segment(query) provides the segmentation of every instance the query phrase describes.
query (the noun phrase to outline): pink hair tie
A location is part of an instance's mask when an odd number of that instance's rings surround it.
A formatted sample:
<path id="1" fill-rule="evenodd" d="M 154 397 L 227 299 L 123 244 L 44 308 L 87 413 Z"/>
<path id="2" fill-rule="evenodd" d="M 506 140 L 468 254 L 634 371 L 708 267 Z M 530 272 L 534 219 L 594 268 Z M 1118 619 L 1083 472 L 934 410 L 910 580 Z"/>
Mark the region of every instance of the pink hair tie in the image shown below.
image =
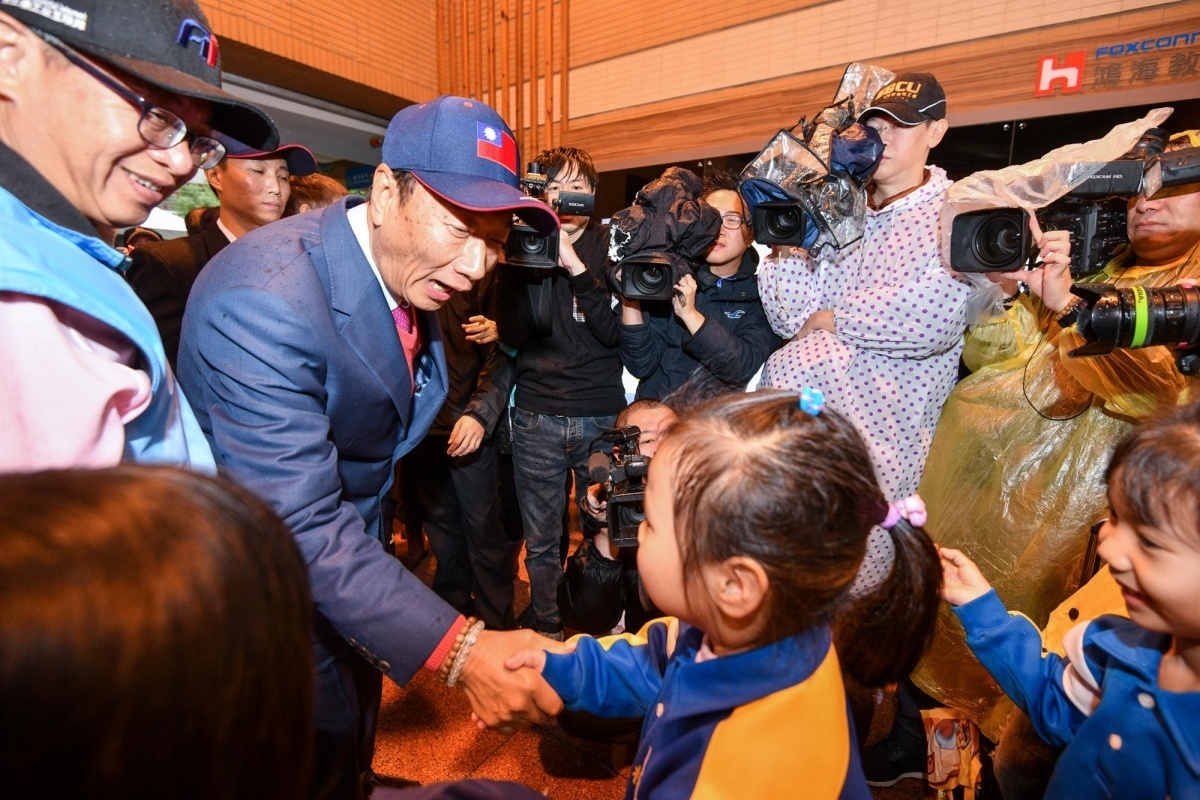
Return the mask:
<path id="1" fill-rule="evenodd" d="M 923 527 L 927 520 L 927 511 L 924 501 L 915 494 L 896 502 L 889 503 L 887 516 L 880 526 L 889 529 L 893 527 L 903 518 L 907 520 L 915 527 Z"/>

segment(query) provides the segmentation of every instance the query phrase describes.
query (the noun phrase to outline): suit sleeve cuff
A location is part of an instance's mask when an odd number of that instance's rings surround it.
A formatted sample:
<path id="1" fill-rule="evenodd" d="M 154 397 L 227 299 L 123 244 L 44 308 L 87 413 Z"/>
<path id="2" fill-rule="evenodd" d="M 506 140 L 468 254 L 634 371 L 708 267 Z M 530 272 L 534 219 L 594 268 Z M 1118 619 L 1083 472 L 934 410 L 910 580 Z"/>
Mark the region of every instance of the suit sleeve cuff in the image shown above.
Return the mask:
<path id="1" fill-rule="evenodd" d="M 465 618 L 460 614 L 456 618 L 424 664 L 425 668 L 435 672 L 440 668 L 451 648 L 458 633 L 466 622 Z"/>

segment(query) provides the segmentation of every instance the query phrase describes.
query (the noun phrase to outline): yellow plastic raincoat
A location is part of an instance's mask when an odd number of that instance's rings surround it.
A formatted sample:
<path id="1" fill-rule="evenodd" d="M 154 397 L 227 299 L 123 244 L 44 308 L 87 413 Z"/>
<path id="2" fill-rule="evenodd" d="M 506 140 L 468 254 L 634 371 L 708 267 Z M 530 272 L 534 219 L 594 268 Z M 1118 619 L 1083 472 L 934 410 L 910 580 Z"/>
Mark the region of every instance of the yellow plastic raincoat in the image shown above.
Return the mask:
<path id="1" fill-rule="evenodd" d="M 944 407 L 919 492 L 928 505 L 930 534 L 938 544 L 963 550 L 978 564 L 1009 610 L 1023 612 L 1041 628 L 1052 610 L 1077 587 L 1090 527 L 1106 515 L 1105 469 L 1118 438 L 1162 403 L 1182 403 L 1189 381 L 1176 370 L 1173 352 L 1164 346 L 1121 351 L 1094 358 L 1068 358 L 1067 353 L 1085 342 L 1073 326 L 1062 331 L 1038 299 L 1022 295 L 1007 313 L 970 330 L 963 358 L 974 373 L 956 386 Z M 988 738 L 996 740 L 1011 704 L 965 646 L 963 629 L 948 607 L 942 607 L 931 648 L 913 676 L 917 685 L 944 703 L 969 712 Z M 1131 254 L 1116 260 L 1087 281 L 1154 287 L 1176 284 L 1181 278 L 1200 278 L 1200 258 L 1194 253 L 1172 264 L 1155 267 L 1128 266 Z"/>

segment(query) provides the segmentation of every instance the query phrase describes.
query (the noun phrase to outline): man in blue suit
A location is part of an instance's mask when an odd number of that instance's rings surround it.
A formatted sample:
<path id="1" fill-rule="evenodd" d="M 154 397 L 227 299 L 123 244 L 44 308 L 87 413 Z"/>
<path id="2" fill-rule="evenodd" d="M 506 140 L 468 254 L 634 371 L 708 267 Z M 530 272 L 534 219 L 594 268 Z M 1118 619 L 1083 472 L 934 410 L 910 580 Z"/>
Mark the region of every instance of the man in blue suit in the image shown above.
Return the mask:
<path id="1" fill-rule="evenodd" d="M 468 290 L 496 264 L 514 215 L 548 233 L 557 231 L 557 217 L 549 207 L 524 195 L 518 188 L 518 153 L 511 132 L 498 115 L 482 103 L 453 96 L 402 109 L 389 125 L 368 203 L 352 196 L 320 212 L 283 219 L 240 238 L 213 259 L 194 284 L 184 319 L 178 373 L 222 471 L 270 502 L 293 531 L 309 570 L 315 606 L 316 708 L 317 745 L 314 795 L 354 799 L 370 788 L 374 733 L 383 673 L 403 685 L 423 666 L 446 676 L 447 656 L 470 646 L 456 673 L 480 719 L 491 726 L 556 712 L 562 705 L 539 676 L 505 671 L 503 658 L 513 650 L 545 643 L 531 632 L 483 632 L 473 639 L 474 620 L 465 620 L 390 555 L 391 521 L 381 510 L 381 499 L 391 486 L 394 462 L 422 438 L 445 399 L 448 375 L 435 311 L 456 292 Z"/>

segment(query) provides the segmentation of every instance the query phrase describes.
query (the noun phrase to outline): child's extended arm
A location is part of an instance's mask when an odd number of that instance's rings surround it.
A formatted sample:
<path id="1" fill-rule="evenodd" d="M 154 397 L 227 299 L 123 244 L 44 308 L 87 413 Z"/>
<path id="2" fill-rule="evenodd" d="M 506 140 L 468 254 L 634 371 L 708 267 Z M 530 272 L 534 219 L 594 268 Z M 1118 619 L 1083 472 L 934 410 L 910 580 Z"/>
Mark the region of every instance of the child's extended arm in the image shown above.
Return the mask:
<path id="1" fill-rule="evenodd" d="M 1070 739 L 1097 703 L 1096 684 L 1084 663 L 1079 670 L 1071 662 L 1052 653 L 1044 655 L 1040 633 L 1027 617 L 1009 614 L 976 565 L 963 552 L 939 547 L 943 567 L 944 581 L 942 597 L 953 606 L 967 633 L 966 641 L 971 650 L 1010 698 L 1027 713 L 1040 737 L 1049 743 L 1063 745 Z"/>
<path id="2" fill-rule="evenodd" d="M 516 653 L 505 664 L 510 669 L 529 667 L 538 669 L 570 710 L 582 710 L 601 717 L 640 717 L 646 714 L 661 687 L 666 665 L 674 645 L 678 623 L 673 618 L 651 620 L 636 636 L 628 634 L 599 638 L 580 636 L 570 640 L 575 646 L 574 652 L 560 655 L 539 650 Z"/>

